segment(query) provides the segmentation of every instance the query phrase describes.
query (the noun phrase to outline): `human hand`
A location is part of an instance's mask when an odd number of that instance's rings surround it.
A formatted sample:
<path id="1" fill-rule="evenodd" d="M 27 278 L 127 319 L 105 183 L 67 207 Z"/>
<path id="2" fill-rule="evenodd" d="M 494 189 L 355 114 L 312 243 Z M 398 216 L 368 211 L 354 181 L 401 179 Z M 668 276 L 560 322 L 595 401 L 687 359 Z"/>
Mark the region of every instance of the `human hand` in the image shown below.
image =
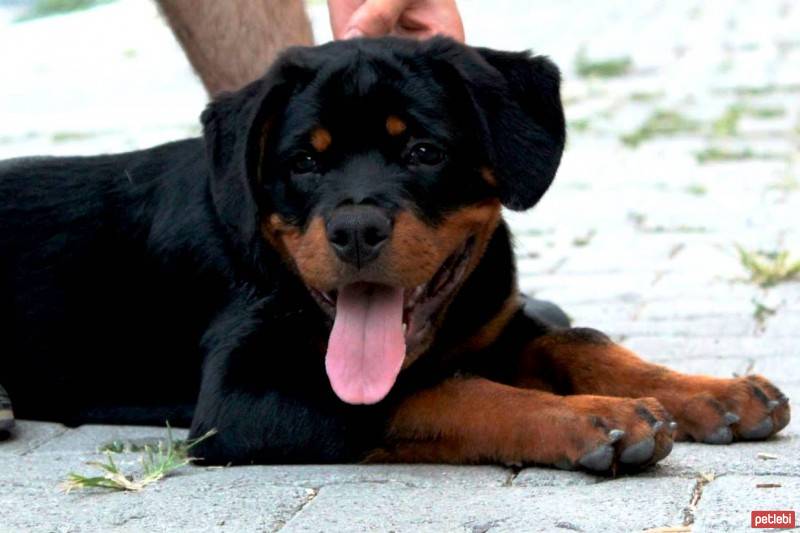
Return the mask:
<path id="1" fill-rule="evenodd" d="M 346 39 L 358 37 L 376 37 L 390 34 L 409 37 L 424 38 L 431 37 L 437 34 L 442 34 L 464 42 L 464 32 L 462 22 L 455 0 L 328 0 L 331 25 L 335 39 Z"/>

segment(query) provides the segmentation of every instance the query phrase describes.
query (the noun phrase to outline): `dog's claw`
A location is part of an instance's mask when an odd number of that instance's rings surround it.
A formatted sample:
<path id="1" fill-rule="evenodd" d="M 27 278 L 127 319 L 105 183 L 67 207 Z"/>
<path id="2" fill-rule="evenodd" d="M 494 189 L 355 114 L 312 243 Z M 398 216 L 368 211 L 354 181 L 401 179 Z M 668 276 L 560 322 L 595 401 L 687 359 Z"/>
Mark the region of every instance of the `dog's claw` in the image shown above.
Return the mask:
<path id="1" fill-rule="evenodd" d="M 740 421 L 740 417 L 736 414 L 732 412 L 729 411 L 724 414 L 724 420 L 727 425 L 731 425 L 736 423 Z"/>
<path id="2" fill-rule="evenodd" d="M 780 404 L 779 400 L 770 400 L 767 404 L 767 411 L 770 413 L 776 409 Z"/>
<path id="3" fill-rule="evenodd" d="M 674 421 L 671 421 L 668 426 L 669 431 L 674 432 L 678 427 L 678 423 Z"/>
<path id="4" fill-rule="evenodd" d="M 653 455 L 655 448 L 655 439 L 652 437 L 648 437 L 635 444 L 632 445 L 625 449 L 620 456 L 620 462 L 628 464 L 639 464 L 647 462 Z"/>
<path id="5" fill-rule="evenodd" d="M 604 444 L 583 456 L 579 461 L 579 464 L 591 470 L 598 471 L 607 471 L 611 466 L 614 456 L 614 450 L 612 446 L 607 444 Z"/>
<path id="6" fill-rule="evenodd" d="M 770 435 L 775 427 L 771 418 L 767 417 L 761 422 L 752 428 L 740 431 L 741 436 L 745 439 L 752 440 L 757 440 L 762 439 Z"/>
<path id="7" fill-rule="evenodd" d="M 610 443 L 614 443 L 618 441 L 623 437 L 625 436 L 625 431 L 624 431 L 620 429 L 612 429 L 608 434 L 609 441 Z"/>

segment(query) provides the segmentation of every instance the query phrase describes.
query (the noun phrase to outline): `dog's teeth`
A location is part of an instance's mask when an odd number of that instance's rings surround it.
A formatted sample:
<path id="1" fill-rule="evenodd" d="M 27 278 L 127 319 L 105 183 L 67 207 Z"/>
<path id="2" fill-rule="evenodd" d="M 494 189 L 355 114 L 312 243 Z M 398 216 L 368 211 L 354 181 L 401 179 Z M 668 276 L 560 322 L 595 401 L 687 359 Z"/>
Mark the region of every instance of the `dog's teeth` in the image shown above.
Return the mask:
<path id="1" fill-rule="evenodd" d="M 403 322 L 402 327 L 403 334 L 406 334 L 408 328 L 407 323 Z"/>

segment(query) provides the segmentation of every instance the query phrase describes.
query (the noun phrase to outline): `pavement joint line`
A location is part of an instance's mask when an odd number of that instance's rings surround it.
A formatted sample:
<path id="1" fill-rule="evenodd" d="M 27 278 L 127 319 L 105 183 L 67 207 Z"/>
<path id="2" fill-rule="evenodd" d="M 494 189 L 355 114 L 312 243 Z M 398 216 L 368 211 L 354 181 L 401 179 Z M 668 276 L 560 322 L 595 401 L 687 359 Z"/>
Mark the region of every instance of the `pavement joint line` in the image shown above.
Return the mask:
<path id="1" fill-rule="evenodd" d="M 307 507 L 317 496 L 320 492 L 322 488 L 307 488 L 307 498 L 298 506 L 296 508 L 290 517 L 285 521 L 277 526 L 274 530 L 276 533 L 282 530 L 304 511 Z"/>
<path id="2" fill-rule="evenodd" d="M 508 519 L 498 519 L 489 521 L 489 522 L 472 526 L 470 533 L 486 533 L 496 526 L 507 520 Z"/>
<path id="3" fill-rule="evenodd" d="M 695 485 L 693 489 L 689 504 L 683 509 L 683 526 L 689 527 L 694 523 L 699 505 L 701 501 L 703 492 L 706 486 L 713 482 L 718 477 L 712 472 L 707 474 L 703 473 L 699 473 L 696 479 Z"/>
<path id="4" fill-rule="evenodd" d="M 44 445 L 54 440 L 71 431 L 73 429 L 61 426 L 61 428 L 48 437 L 41 440 L 32 442 L 33 443 L 18 455 L 22 456 L 27 456 L 31 454 Z"/>
<path id="5" fill-rule="evenodd" d="M 546 270 L 546 274 L 556 274 L 564 265 L 568 261 L 568 257 L 561 257 L 553 266 Z"/>
<path id="6" fill-rule="evenodd" d="M 647 307 L 649 302 L 644 301 L 640 301 L 642 302 L 637 303 L 631 316 L 631 320 L 635 321 L 640 319 L 642 314 Z"/>
<path id="7" fill-rule="evenodd" d="M 678 243 L 671 248 L 668 254 L 668 259 L 673 260 L 686 248 L 686 244 L 684 243 Z"/>
<path id="8" fill-rule="evenodd" d="M 656 286 L 669 272 L 669 270 L 665 269 L 660 269 L 655 272 L 653 279 L 649 286 L 653 287 Z"/>

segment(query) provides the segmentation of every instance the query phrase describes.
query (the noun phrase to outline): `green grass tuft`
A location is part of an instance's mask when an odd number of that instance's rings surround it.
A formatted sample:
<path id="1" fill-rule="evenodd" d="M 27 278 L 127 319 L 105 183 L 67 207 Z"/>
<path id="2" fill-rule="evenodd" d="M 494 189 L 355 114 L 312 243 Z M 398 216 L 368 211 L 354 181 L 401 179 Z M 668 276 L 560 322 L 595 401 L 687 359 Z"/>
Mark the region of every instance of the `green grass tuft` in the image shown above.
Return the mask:
<path id="1" fill-rule="evenodd" d="M 769 252 L 757 251 L 749 251 L 736 244 L 741 264 L 748 272 L 750 276 L 749 280 L 763 288 L 768 288 L 783 282 L 800 280 L 800 259 L 791 259 L 788 251 Z"/>
<path id="2" fill-rule="evenodd" d="M 768 317 L 775 315 L 777 311 L 777 309 L 769 307 L 754 298 L 751 301 L 754 306 L 753 316 L 759 326 L 763 327 Z"/>
<path id="3" fill-rule="evenodd" d="M 700 123 L 687 117 L 676 111 L 664 110 L 657 110 L 641 125 L 634 131 L 621 137 L 621 141 L 626 145 L 634 148 L 642 143 L 655 137 L 675 135 L 681 133 L 693 133 L 700 130 Z"/>
<path id="4" fill-rule="evenodd" d="M 94 138 L 97 134 L 91 132 L 73 131 L 60 131 L 52 134 L 51 141 L 55 143 L 67 142 L 84 140 Z"/>
<path id="5" fill-rule="evenodd" d="M 581 48 L 576 56 L 575 63 L 576 72 L 580 78 L 610 78 L 623 76 L 629 73 L 632 69 L 633 63 L 630 57 L 625 57 L 611 58 L 599 60 L 592 60 L 588 58 L 585 48 Z"/>
<path id="6" fill-rule="evenodd" d="M 75 11 L 85 10 L 103 4 L 109 3 L 114 0 L 35 0 L 25 12 L 16 19 L 17 22 L 21 22 L 49 16 L 58 15 Z"/>
<path id="7" fill-rule="evenodd" d="M 789 193 L 800 189 L 800 181 L 791 174 L 787 173 L 783 177 L 767 186 L 767 190 L 774 190 L 785 193 Z"/>
<path id="8" fill-rule="evenodd" d="M 596 230 L 590 229 L 585 235 L 576 237 L 573 240 L 573 245 L 577 247 L 584 247 L 588 245 L 592 240 L 596 234 Z"/>
<path id="9" fill-rule="evenodd" d="M 708 193 L 707 189 L 704 185 L 698 184 L 690 184 L 686 189 L 686 193 L 696 196 L 702 196 Z"/>
<path id="10" fill-rule="evenodd" d="M 735 136 L 738 132 L 739 123 L 742 117 L 747 116 L 759 119 L 770 119 L 784 116 L 786 112 L 785 108 L 779 107 L 754 107 L 740 103 L 735 103 L 730 105 L 720 117 L 713 122 L 711 132 L 714 136 L 721 137 Z"/>
<path id="11" fill-rule="evenodd" d="M 769 119 L 778 118 L 782 117 L 786 115 L 786 109 L 783 107 L 750 107 L 746 110 L 748 115 L 760 119 Z"/>
<path id="12" fill-rule="evenodd" d="M 793 93 L 800 92 L 800 84 L 790 84 L 786 85 L 768 84 L 769 85 L 755 86 L 742 86 L 719 90 L 719 92 L 726 93 L 732 93 L 738 96 L 763 96 L 781 93 Z"/>
<path id="13" fill-rule="evenodd" d="M 568 122 L 568 130 L 575 132 L 584 132 L 590 129 L 590 120 L 587 118 L 582 118 L 580 119 L 576 119 Z"/>
<path id="14" fill-rule="evenodd" d="M 630 100 L 636 102 L 651 102 L 658 99 L 663 98 L 664 94 L 662 91 L 652 92 L 646 92 L 634 92 L 629 95 Z"/>
<path id="15" fill-rule="evenodd" d="M 211 430 L 199 438 L 182 441 L 173 439 L 171 428 L 167 425 L 167 436 L 166 443 L 160 442 L 156 445 L 144 445 L 140 459 L 141 474 L 137 476 L 124 473 L 114 461 L 113 454 L 126 450 L 124 443 L 116 441 L 104 447 L 106 462 L 94 461 L 86 463 L 100 470 L 102 475 L 96 476 L 86 476 L 72 472 L 68 474 L 67 480 L 61 484 L 62 491 L 69 492 L 75 489 L 83 489 L 92 488 L 119 491 L 139 491 L 163 478 L 178 469 L 189 464 L 195 459 L 189 456 L 189 452 L 195 445 L 216 434 L 216 430 Z"/>
<path id="16" fill-rule="evenodd" d="M 703 164 L 713 162 L 728 162 L 750 160 L 786 160 L 788 156 L 784 154 L 769 152 L 756 152 L 749 148 L 733 150 L 715 147 L 710 147 L 694 153 L 698 163 Z"/>
<path id="17" fill-rule="evenodd" d="M 711 131 L 714 136 L 723 137 L 733 136 L 737 134 L 739 122 L 744 113 L 744 107 L 739 104 L 732 104 L 727 108 L 723 114 L 712 123 Z"/>

